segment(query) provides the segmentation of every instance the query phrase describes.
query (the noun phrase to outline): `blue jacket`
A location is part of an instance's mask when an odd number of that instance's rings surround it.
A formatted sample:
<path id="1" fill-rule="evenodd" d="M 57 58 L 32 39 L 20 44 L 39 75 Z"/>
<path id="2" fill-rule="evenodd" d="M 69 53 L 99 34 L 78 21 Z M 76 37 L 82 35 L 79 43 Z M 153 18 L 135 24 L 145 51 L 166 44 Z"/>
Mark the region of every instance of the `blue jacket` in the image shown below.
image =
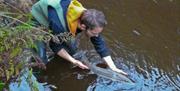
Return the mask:
<path id="1" fill-rule="evenodd" d="M 63 27 L 54 8 L 50 7 L 48 7 L 48 15 L 49 27 L 52 31 L 53 34 L 57 34 L 61 33 L 66 32 Z M 102 36 L 101 37 L 100 33 L 98 37 L 91 37 L 90 39 L 96 50 L 98 54 L 102 57 L 104 57 L 110 55 L 108 48 L 107 48 L 104 40 Z M 66 43 L 58 44 L 57 44 L 52 41 L 50 41 L 50 46 L 52 50 L 56 53 L 63 48 L 68 49 L 69 49 L 67 44 Z M 67 21 L 66 18 L 66 14 L 68 6 L 70 2 L 70 0 L 62 0 L 60 4 L 61 4 L 63 9 L 65 22 L 66 24 L 66 28 L 68 29 Z M 72 49 L 71 47 L 70 49 Z"/>

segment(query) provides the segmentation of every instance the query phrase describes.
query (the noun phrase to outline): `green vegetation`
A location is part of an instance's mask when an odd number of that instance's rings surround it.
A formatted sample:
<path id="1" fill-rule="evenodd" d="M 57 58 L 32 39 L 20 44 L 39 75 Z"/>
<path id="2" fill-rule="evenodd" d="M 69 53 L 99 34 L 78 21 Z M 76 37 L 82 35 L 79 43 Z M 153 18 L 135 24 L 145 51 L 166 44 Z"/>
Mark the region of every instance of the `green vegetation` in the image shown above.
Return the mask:
<path id="1" fill-rule="evenodd" d="M 22 80 L 18 80 L 22 75 L 24 71 L 23 70 L 27 68 L 30 69 L 27 81 L 28 81 L 33 90 L 34 91 L 38 91 L 36 82 L 32 84 L 31 78 L 32 74 L 32 65 L 38 64 L 36 63 L 38 62 L 33 62 L 29 59 L 32 57 L 34 57 L 34 55 L 30 50 L 30 48 L 35 48 L 34 40 L 44 40 L 46 43 L 50 38 L 51 34 L 45 31 L 43 27 L 35 27 L 31 26 L 32 24 L 31 19 L 32 17 L 30 13 L 25 13 L 19 9 L 15 7 L 11 7 L 7 3 L 2 4 L 1 2 L 0 7 L 1 8 L 6 8 L 6 10 L 2 11 L 0 11 L 0 91 L 5 88 L 8 89 L 8 85 L 12 82 L 16 81 L 20 83 L 21 81 Z M 7 0 L 3 1 L 5 2 Z"/>

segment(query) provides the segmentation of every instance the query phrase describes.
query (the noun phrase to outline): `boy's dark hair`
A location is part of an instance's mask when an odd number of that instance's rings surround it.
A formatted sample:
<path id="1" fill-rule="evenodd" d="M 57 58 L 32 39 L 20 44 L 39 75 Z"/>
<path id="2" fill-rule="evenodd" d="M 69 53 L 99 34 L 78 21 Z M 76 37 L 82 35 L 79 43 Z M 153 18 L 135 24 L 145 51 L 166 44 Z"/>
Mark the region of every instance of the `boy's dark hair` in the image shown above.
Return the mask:
<path id="1" fill-rule="evenodd" d="M 95 28 L 96 27 L 105 27 L 105 26 L 107 23 L 107 21 L 106 21 L 104 13 L 95 9 L 88 9 L 84 11 L 81 17 L 80 23 L 83 24 L 87 25 L 86 26 L 86 29 L 91 29 L 91 30 Z"/>

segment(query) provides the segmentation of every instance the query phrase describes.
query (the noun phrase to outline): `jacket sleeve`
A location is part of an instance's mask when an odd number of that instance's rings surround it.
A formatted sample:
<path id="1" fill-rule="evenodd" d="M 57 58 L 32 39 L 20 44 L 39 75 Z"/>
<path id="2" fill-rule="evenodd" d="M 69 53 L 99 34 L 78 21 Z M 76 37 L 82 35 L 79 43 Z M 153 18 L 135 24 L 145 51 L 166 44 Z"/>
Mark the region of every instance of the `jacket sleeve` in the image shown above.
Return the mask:
<path id="1" fill-rule="evenodd" d="M 52 29 L 52 34 L 56 35 L 57 34 L 65 32 L 65 31 L 59 19 L 55 9 L 49 6 L 48 9 L 48 15 L 49 27 L 51 31 Z M 51 49 L 52 49 L 52 51 L 56 53 L 60 50 L 65 47 L 65 43 L 59 44 L 56 43 L 51 40 L 53 39 L 51 39 L 49 44 Z"/>
<path id="2" fill-rule="evenodd" d="M 92 37 L 90 38 L 93 45 L 94 45 L 95 49 L 97 52 L 101 57 L 105 57 L 110 55 L 109 49 L 108 49 L 102 36 L 100 35 L 97 37 Z"/>

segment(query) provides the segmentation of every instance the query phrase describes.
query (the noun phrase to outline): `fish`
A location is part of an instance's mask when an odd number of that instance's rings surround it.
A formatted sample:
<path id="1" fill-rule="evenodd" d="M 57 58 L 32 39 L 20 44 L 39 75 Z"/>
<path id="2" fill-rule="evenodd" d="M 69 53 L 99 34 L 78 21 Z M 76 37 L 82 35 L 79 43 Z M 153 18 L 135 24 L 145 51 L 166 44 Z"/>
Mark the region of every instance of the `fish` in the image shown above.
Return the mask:
<path id="1" fill-rule="evenodd" d="M 82 52 L 78 52 L 78 54 L 75 54 L 74 57 L 77 58 L 77 56 L 79 60 L 84 63 L 88 66 L 90 71 L 91 71 L 98 76 L 108 79 L 113 81 L 117 81 L 121 83 L 127 83 L 131 85 L 135 85 L 135 82 L 126 76 L 122 74 L 118 73 L 114 71 L 109 68 L 104 68 L 97 66 L 100 62 L 96 62 L 88 60 L 87 55 L 86 57 L 86 52 L 80 51 Z"/>

